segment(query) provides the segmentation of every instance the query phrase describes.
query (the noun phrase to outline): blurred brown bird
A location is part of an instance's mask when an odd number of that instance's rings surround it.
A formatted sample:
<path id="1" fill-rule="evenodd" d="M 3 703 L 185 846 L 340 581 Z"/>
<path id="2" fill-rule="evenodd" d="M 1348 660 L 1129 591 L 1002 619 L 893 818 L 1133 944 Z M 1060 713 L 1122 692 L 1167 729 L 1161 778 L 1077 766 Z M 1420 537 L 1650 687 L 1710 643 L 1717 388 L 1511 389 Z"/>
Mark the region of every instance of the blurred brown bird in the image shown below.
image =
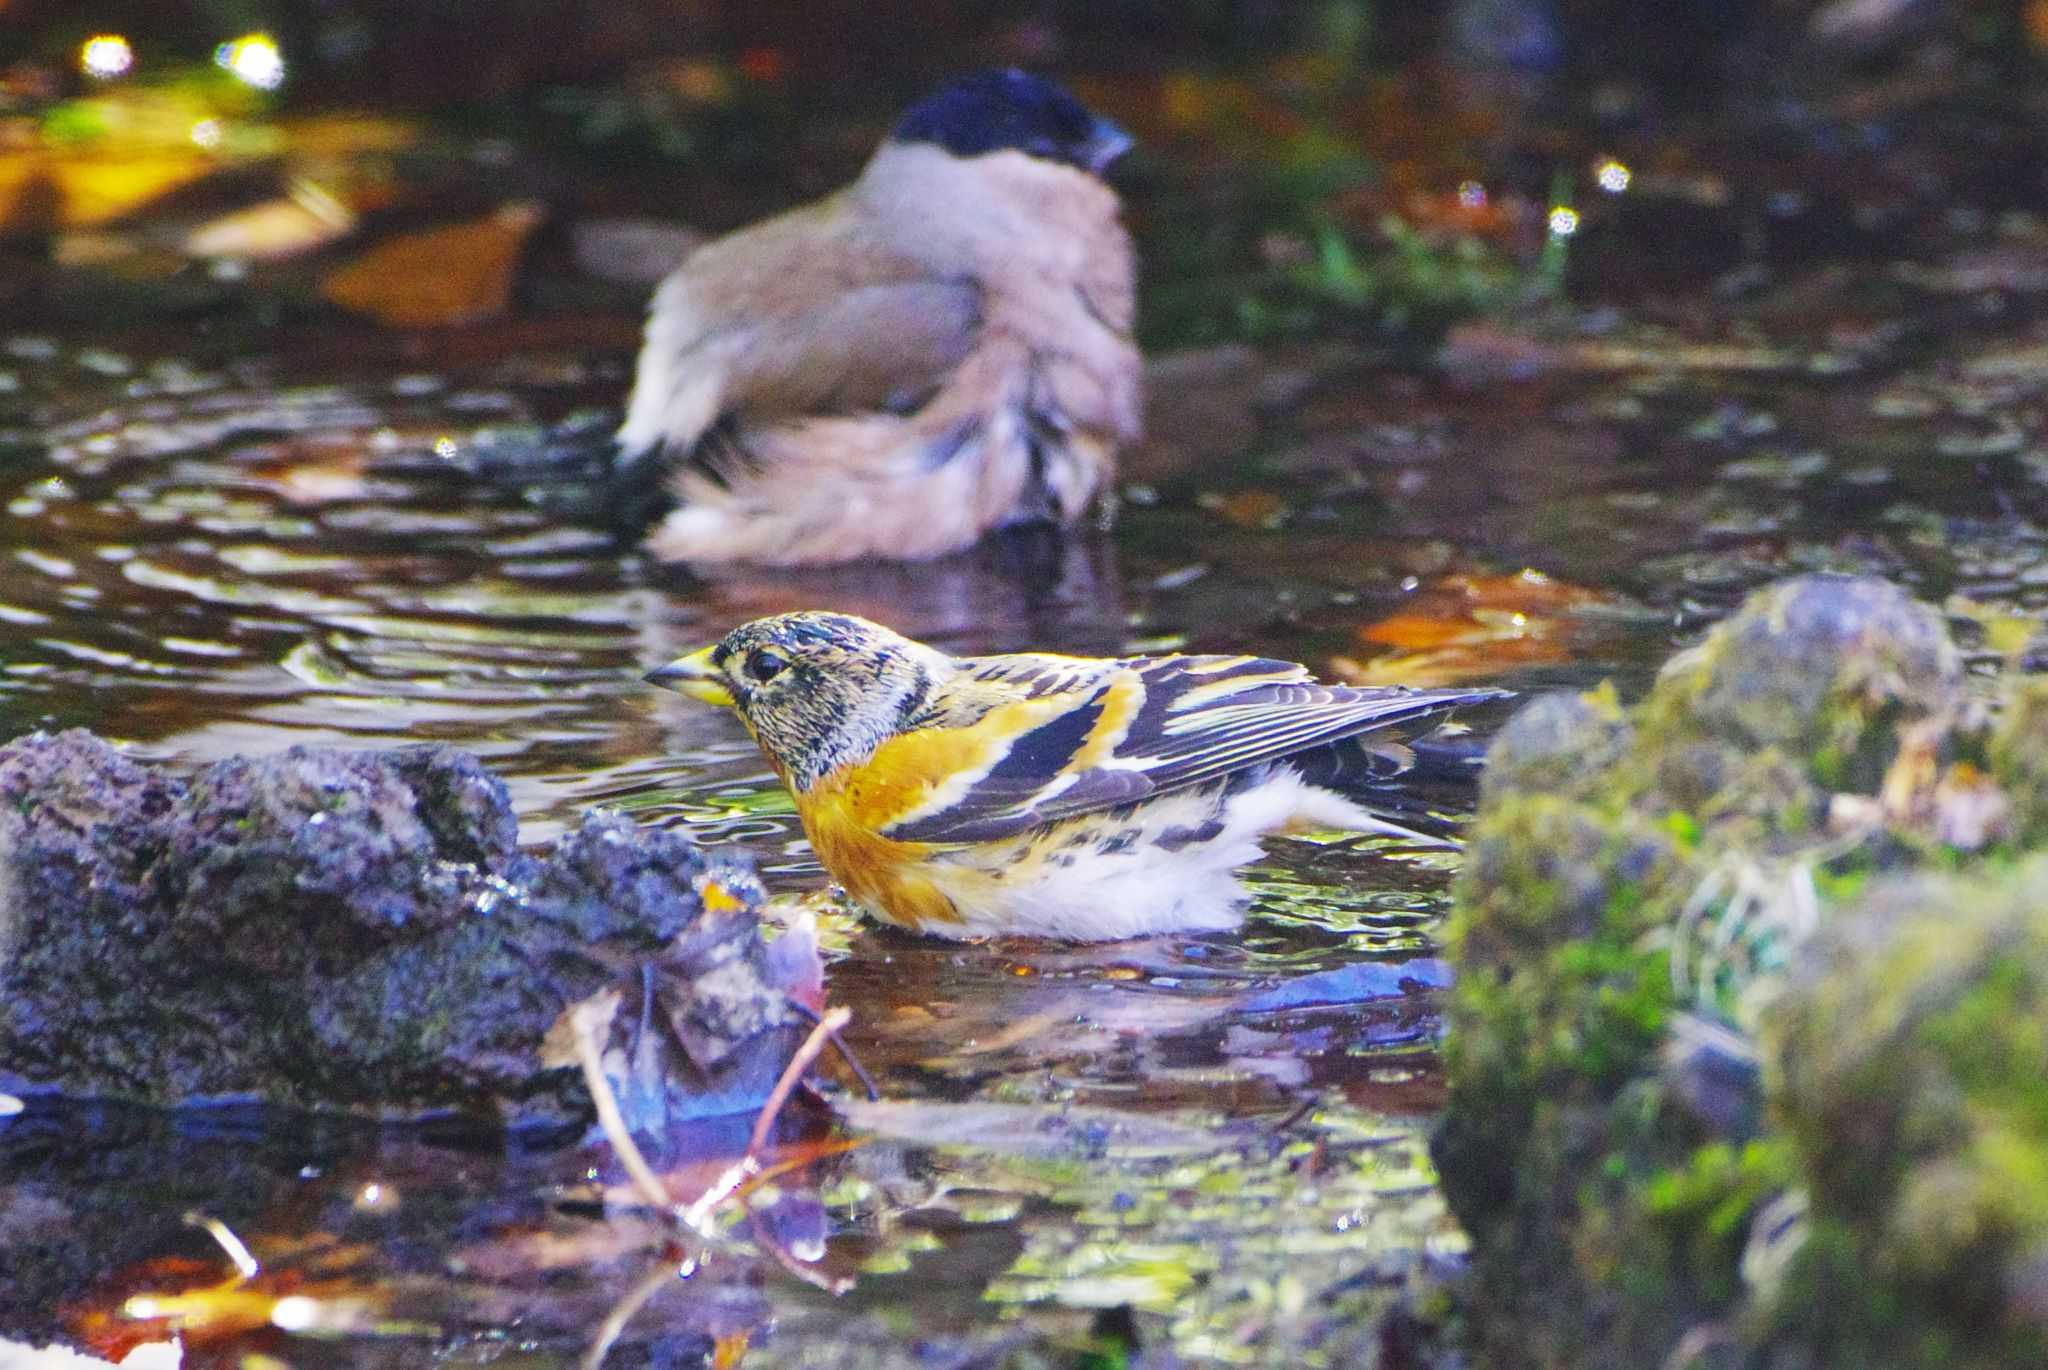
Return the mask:
<path id="1" fill-rule="evenodd" d="M 875 557 L 919 560 L 952 552 L 1004 524 L 1074 521 L 1113 475 L 1115 450 L 1138 436 L 1141 364 L 1133 341 L 1134 261 L 1116 194 L 1100 177 L 1131 140 L 1050 82 L 1010 69 L 957 79 L 909 110 L 854 183 L 829 197 L 737 231 L 694 250 L 655 292 L 620 443 L 624 472 L 645 480 L 660 474 L 679 504 L 648 537 L 648 547 L 666 561 L 821 564 Z"/>

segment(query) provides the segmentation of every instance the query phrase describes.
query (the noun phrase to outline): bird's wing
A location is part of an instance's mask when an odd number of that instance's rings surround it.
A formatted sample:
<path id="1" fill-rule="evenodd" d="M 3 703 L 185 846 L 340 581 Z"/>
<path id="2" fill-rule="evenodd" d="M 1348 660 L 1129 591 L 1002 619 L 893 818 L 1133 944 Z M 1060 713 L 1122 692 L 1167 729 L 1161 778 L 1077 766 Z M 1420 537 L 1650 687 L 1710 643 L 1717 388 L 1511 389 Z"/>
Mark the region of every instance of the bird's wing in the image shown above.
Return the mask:
<path id="1" fill-rule="evenodd" d="M 971 351 L 981 323 L 981 289 L 971 280 L 939 278 L 920 265 L 850 234 L 841 217 L 825 207 L 799 211 L 699 249 L 656 291 L 620 442 L 631 462 L 655 455 L 681 459 L 721 427 L 732 440 L 750 426 L 831 414 L 914 411 Z"/>
<path id="2" fill-rule="evenodd" d="M 921 792 L 877 827 L 883 836 L 902 841 L 957 843 L 992 840 L 1077 814 L 1117 807 L 1359 735 L 1440 714 L 1460 704 L 1493 697 L 1498 691 L 1365 689 L 1319 684 L 1298 664 L 1257 658 L 1181 656 L 1102 663 L 1044 657 L 970 659 L 961 664 L 967 689 L 1009 685 L 1014 696 L 963 727 L 944 731 L 956 757 L 966 760 L 966 778 Z M 914 731 L 888 742 L 874 759 L 886 767 L 900 759 L 884 755 L 891 747 L 905 750 L 901 761 L 939 740 Z M 1387 747 L 1387 774 L 1401 770 L 1405 749 Z"/>
<path id="3" fill-rule="evenodd" d="M 742 324 L 736 346 L 728 346 L 724 412 L 746 423 L 819 415 L 914 410 L 968 354 L 979 327 L 980 294 L 971 282 L 912 279 L 845 289 L 798 313 L 753 318 Z"/>

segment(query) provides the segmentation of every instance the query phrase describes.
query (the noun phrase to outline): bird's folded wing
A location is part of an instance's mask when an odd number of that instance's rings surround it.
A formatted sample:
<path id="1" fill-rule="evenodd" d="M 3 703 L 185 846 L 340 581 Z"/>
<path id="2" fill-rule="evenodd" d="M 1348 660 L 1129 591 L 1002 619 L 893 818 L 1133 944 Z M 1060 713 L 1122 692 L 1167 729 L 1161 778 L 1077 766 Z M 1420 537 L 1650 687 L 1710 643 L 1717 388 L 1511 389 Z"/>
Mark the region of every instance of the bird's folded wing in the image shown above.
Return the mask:
<path id="1" fill-rule="evenodd" d="M 625 462 L 636 470 L 653 458 L 668 463 L 697 458 L 700 443 L 744 444 L 746 428 L 826 415 L 914 409 L 936 390 L 971 350 L 980 331 L 981 293 L 971 281 L 935 279 L 911 263 L 886 255 L 804 250 L 785 232 L 766 248 L 766 261 L 736 252 L 737 242 L 704 248 L 656 292 L 627 415 L 619 435 Z"/>
<path id="2" fill-rule="evenodd" d="M 969 282 L 925 280 L 868 285 L 841 291 L 800 312 L 759 316 L 738 324 L 720 348 L 724 360 L 723 411 L 748 423 L 820 415 L 913 409 L 945 380 L 971 349 L 979 328 L 980 292 Z"/>
<path id="3" fill-rule="evenodd" d="M 993 840 L 1074 815 L 1129 804 L 1162 792 L 1196 785 L 1307 749 L 1443 713 L 1460 704 L 1496 696 L 1491 690 L 1358 689 L 1317 683 L 1294 663 L 1243 657 L 1169 657 L 1120 662 L 1110 672 L 1058 671 L 1056 658 L 1019 658 L 1015 668 L 996 658 L 965 663 L 976 680 L 1017 686 L 1019 705 L 991 709 L 969 728 L 981 734 L 979 774 L 968 782 L 938 788 L 879 828 L 884 836 L 901 841 L 956 843 Z M 1406 752 L 1396 744 L 1388 747 L 1388 773 L 1400 770 Z M 1029 694 L 1048 682 L 1061 687 L 1056 710 L 1045 693 Z"/>

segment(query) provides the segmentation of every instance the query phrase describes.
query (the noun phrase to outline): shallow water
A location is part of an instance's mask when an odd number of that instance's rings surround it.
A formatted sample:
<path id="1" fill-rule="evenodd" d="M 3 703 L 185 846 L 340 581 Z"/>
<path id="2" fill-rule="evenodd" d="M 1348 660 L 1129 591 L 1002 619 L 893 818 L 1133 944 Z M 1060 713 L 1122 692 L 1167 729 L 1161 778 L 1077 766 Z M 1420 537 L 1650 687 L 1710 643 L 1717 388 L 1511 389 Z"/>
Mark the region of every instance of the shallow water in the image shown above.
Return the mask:
<path id="1" fill-rule="evenodd" d="M 1669 649 L 1769 577 L 1807 568 L 1873 570 L 2029 625 L 2048 598 L 2044 426 L 2048 229 L 2025 194 L 1975 175 L 2000 146 L 1933 121 L 1892 130 L 1948 176 L 1941 189 L 1857 183 L 1850 152 L 1800 216 L 1651 196 L 1604 218 L 1575 266 L 1573 308 L 1460 330 L 1423 366 L 1325 338 L 1162 368 L 1153 388 L 1164 421 L 1110 532 L 1012 541 L 929 567 L 686 576 L 564 516 L 628 375 L 631 310 L 572 314 L 564 327 L 462 330 L 415 349 L 359 322 L 271 330 L 237 318 L 200 331 L 82 321 L 73 310 L 0 338 L 0 733 L 84 725 L 177 767 L 298 744 L 454 743 L 505 777 L 529 842 L 544 842 L 594 803 L 750 851 L 779 895 L 823 885 L 783 796 L 735 722 L 640 684 L 639 672 L 752 616 L 801 606 L 853 610 L 955 651 L 1248 650 L 1386 678 L 1637 690 Z M 1462 1246 L 1433 1188 L 1424 1137 L 1436 1101 L 1440 922 L 1456 858 L 1394 847 L 1279 842 L 1249 880 L 1257 896 L 1243 934 L 1083 947 L 921 941 L 831 913 L 829 993 L 892 1112 L 848 1128 L 792 1117 L 778 1154 L 801 1162 L 754 1200 L 775 1235 L 686 1250 L 638 1218 L 600 1219 L 584 1191 L 595 1155 L 502 1155 L 426 1137 L 260 1115 L 174 1120 L 89 1111 L 0 1122 L 14 1221 L 116 1208 L 132 1217 L 119 1264 L 96 1252 L 58 1322 L 112 1350 L 153 1324 L 118 1317 L 126 1298 L 225 1264 L 188 1209 L 225 1220 L 272 1272 L 325 1298 L 332 1336 L 187 1331 L 195 1355 L 286 1354 L 293 1363 L 574 1363 L 615 1332 L 614 1363 L 890 1363 L 1015 1351 L 1062 1358 L 1135 1308 L 1140 1342 L 1219 1361 L 1349 1364 L 1375 1343 L 1369 1313 Z M 1378 627 L 1407 613 L 1438 622 L 1481 580 L 1465 638 L 1437 657 Z M 745 1142 L 743 1120 L 675 1143 L 705 1185 Z M 1673 216 L 1751 236 L 1722 263 L 1665 237 Z M 1233 404 L 1222 452 L 1176 436 L 1174 410 Z M 1789 156 L 1706 139 L 1696 153 L 1767 181 Z M 1893 217 L 1847 251 L 1831 230 L 1876 203 Z M 1580 596 L 1512 582 L 1528 566 Z"/>

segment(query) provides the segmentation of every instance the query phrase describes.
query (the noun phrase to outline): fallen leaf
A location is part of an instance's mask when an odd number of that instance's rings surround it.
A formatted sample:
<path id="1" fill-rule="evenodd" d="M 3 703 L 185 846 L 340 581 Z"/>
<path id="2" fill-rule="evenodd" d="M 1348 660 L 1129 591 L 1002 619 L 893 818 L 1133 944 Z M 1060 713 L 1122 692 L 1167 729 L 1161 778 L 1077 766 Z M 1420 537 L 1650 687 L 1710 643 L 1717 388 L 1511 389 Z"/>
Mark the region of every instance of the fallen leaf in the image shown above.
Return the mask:
<path id="1" fill-rule="evenodd" d="M 193 257 L 223 257 L 262 261 L 281 260 L 322 247 L 347 235 L 356 226 L 356 215 L 350 207 L 312 181 L 296 181 L 286 197 L 266 201 L 223 216 L 200 226 L 187 236 L 182 249 Z"/>
<path id="2" fill-rule="evenodd" d="M 218 164 L 210 157 L 173 152 L 162 152 L 127 156 L 77 154 L 51 158 L 49 169 L 61 196 L 60 224 L 68 229 L 103 225 L 184 185 L 214 173 Z"/>
<path id="3" fill-rule="evenodd" d="M 353 113 L 277 121 L 277 127 L 282 140 L 296 158 L 334 160 L 405 151 L 419 140 L 418 126 L 402 119 Z"/>
<path id="4" fill-rule="evenodd" d="M 481 219 L 436 228 L 389 240 L 323 277 L 320 291 L 337 305 L 395 327 L 438 327 L 479 322 L 504 313 L 509 304 L 517 260 L 529 236 L 545 215 L 541 207 L 531 202 L 514 202 Z"/>
<path id="5" fill-rule="evenodd" d="M 1260 490 L 1244 490 L 1226 493 L 1205 493 L 1198 498 L 1200 505 L 1217 513 L 1230 523 L 1241 527 L 1270 529 L 1276 527 L 1285 519 L 1288 509 L 1284 500 L 1272 492 Z"/>
<path id="6" fill-rule="evenodd" d="M 1611 595 L 1557 581 L 1532 569 L 1508 576 L 1451 575 L 1415 592 L 1406 608 L 1358 630 L 1362 642 L 1394 649 L 1390 654 L 1361 662 L 1345 656 L 1331 662 L 1333 672 L 1350 683 L 1376 685 L 1438 683 L 1495 675 L 1510 667 L 1549 664 L 1570 660 L 1595 626 L 1593 614 L 1620 610 L 1624 603 Z"/>

